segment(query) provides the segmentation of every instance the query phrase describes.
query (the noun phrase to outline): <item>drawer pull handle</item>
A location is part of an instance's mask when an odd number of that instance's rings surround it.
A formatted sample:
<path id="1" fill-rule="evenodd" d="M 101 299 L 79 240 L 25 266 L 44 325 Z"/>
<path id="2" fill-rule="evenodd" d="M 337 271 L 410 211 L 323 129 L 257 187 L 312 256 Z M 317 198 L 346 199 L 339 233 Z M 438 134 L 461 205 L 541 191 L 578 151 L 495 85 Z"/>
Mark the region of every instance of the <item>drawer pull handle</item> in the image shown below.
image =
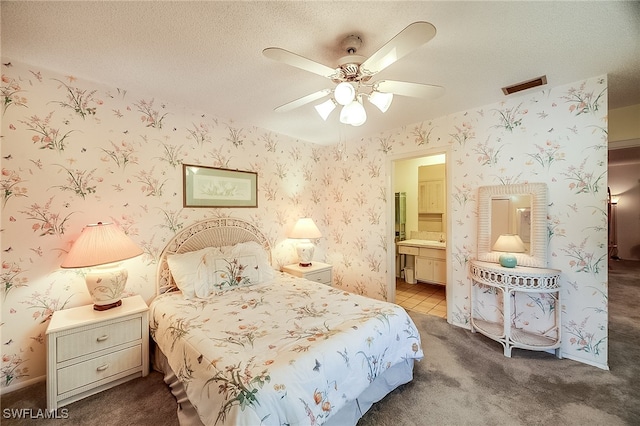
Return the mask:
<path id="1" fill-rule="evenodd" d="M 107 340 L 108 339 L 108 335 L 104 335 L 97 338 L 98 343 L 99 342 L 102 342 Z"/>
<path id="2" fill-rule="evenodd" d="M 107 370 L 109 368 L 109 364 L 104 364 L 104 365 L 97 367 L 97 369 L 96 370 L 101 372 Z"/>

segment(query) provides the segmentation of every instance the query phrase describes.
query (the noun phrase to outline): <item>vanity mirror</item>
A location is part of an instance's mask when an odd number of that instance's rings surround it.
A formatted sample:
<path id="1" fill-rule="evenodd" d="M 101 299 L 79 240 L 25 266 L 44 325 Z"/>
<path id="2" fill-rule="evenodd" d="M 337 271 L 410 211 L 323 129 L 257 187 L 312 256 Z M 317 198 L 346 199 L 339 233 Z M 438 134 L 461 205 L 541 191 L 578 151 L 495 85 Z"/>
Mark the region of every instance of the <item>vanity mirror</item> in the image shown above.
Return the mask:
<path id="1" fill-rule="evenodd" d="M 478 193 L 478 260 L 482 261 L 498 263 L 501 252 L 491 250 L 500 232 L 517 233 L 525 243 L 526 251 L 522 253 L 514 253 L 517 259 L 517 265 L 524 266 L 546 268 L 547 264 L 547 186 L 543 183 L 522 184 L 487 186 L 480 187 Z M 497 230 L 498 226 L 504 226 L 503 230 Z"/>

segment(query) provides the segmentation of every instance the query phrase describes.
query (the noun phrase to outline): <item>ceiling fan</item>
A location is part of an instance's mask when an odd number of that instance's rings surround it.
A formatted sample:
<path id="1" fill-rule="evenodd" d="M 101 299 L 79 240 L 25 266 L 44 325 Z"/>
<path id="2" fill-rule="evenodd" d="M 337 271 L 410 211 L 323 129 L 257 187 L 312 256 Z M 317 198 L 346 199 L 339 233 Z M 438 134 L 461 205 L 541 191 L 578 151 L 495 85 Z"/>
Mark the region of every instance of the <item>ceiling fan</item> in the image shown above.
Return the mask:
<path id="1" fill-rule="evenodd" d="M 366 98 L 384 113 L 388 110 L 394 95 L 428 98 L 436 98 L 444 93 L 444 88 L 440 86 L 391 80 L 372 81 L 375 75 L 395 62 L 431 40 L 436 35 L 436 29 L 431 23 L 420 21 L 409 25 L 368 58 L 356 54 L 362 43 L 362 39 L 356 35 L 348 35 L 340 45 L 348 54 L 340 59 L 336 68 L 329 67 L 281 48 L 271 47 L 264 49 L 263 53 L 266 57 L 325 77 L 336 83 L 335 88 L 320 90 L 275 108 L 276 112 L 286 112 L 310 103 L 332 94 L 328 100 L 314 107 L 325 121 L 337 105 L 341 105 L 340 122 L 356 126 L 362 125 L 367 120 L 362 98 Z"/>

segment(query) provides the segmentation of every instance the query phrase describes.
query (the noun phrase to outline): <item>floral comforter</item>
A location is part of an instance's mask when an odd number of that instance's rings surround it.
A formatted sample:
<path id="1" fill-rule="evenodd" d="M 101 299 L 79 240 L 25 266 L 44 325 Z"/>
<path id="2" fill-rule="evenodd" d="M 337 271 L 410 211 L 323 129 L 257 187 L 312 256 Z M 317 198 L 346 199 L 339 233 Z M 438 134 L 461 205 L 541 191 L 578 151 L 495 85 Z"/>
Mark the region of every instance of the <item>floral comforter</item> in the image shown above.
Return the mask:
<path id="1" fill-rule="evenodd" d="M 278 274 L 275 279 L 265 283 L 235 289 L 203 299 L 185 300 L 179 292 L 160 295 L 150 304 L 151 335 L 168 359 L 169 364 L 184 385 L 187 394 L 205 425 L 269 424 L 278 425 L 321 424 L 349 401 L 353 401 L 376 377 L 395 364 L 423 358 L 419 335 L 413 321 L 401 307 L 284 274 Z"/>

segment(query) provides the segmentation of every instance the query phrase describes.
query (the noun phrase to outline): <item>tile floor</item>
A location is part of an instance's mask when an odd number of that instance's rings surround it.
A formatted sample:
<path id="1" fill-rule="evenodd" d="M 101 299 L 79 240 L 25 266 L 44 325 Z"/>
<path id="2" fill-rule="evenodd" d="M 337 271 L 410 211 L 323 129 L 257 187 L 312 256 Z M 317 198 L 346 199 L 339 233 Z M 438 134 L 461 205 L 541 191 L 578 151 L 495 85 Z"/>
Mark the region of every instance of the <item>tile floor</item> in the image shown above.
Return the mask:
<path id="1" fill-rule="evenodd" d="M 445 297 L 445 286 L 418 282 L 415 284 L 407 284 L 403 279 L 396 279 L 396 299 L 395 303 L 406 309 L 440 317 L 446 319 L 447 313 L 447 309 Z"/>

